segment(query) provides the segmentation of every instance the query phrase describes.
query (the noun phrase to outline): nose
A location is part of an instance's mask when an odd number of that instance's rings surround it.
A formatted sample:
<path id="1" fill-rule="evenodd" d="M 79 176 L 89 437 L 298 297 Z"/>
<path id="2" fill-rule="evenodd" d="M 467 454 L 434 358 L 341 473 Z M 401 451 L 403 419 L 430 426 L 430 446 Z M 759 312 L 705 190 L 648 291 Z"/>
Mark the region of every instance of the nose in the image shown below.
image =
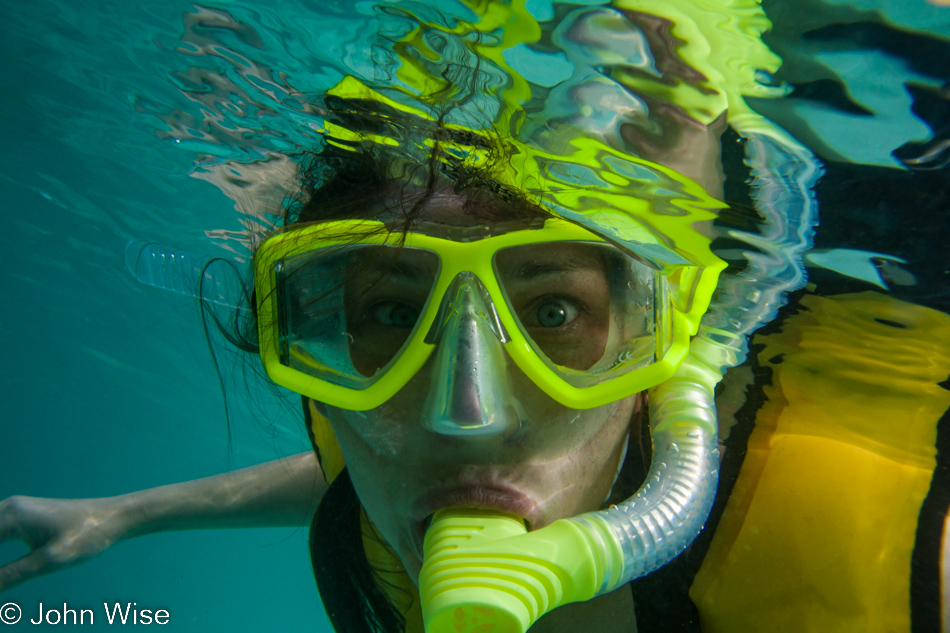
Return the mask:
<path id="1" fill-rule="evenodd" d="M 447 291 L 435 323 L 425 340 L 437 345 L 432 366 L 431 390 L 424 405 L 423 424 L 430 430 L 443 435 L 460 436 L 493 435 L 507 430 L 515 421 L 510 413 L 511 400 L 506 371 L 506 361 L 503 344 L 508 338 L 486 289 L 474 274 L 465 271 L 456 277 Z"/>

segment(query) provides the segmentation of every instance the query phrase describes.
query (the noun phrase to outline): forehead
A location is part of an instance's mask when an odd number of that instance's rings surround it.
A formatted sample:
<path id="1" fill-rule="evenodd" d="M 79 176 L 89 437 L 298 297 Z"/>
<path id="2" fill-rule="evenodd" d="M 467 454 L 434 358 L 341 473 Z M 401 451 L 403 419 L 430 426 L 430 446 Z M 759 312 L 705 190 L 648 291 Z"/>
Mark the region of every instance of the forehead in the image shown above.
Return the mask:
<path id="1" fill-rule="evenodd" d="M 375 217 L 390 225 L 401 227 L 406 220 L 410 220 L 412 230 L 417 231 L 417 225 L 430 224 L 464 228 L 495 227 L 500 224 L 523 228 L 536 224 L 548 215 L 542 210 L 523 203 L 509 203 L 494 196 L 470 195 L 439 188 L 427 197 L 424 190 L 417 188 L 394 189 L 384 199 L 382 212 Z"/>
<path id="2" fill-rule="evenodd" d="M 493 268 L 504 280 L 525 282 L 540 281 L 553 278 L 566 279 L 565 275 L 596 273 L 602 275 L 607 273 L 607 261 L 601 245 L 565 242 L 557 242 L 530 244 L 504 248 L 493 254 Z M 375 281 L 410 280 L 430 282 L 434 280 L 440 265 L 438 255 L 426 249 L 418 248 L 393 249 L 389 248 L 369 247 L 353 253 L 347 262 L 349 282 L 361 286 L 367 284 L 366 277 L 372 277 Z"/>
<path id="3" fill-rule="evenodd" d="M 420 211 L 419 219 L 424 222 L 440 223 L 455 226 L 476 226 L 483 222 L 466 207 L 465 200 L 457 194 L 436 192 L 427 202 Z"/>

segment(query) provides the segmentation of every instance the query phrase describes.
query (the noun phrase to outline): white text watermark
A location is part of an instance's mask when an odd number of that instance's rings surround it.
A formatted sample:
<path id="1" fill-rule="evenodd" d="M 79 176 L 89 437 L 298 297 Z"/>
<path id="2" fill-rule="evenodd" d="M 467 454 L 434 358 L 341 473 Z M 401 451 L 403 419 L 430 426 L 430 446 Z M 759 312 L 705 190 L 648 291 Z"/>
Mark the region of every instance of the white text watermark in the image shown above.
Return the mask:
<path id="1" fill-rule="evenodd" d="M 19 624 L 81 625 L 94 624 L 97 620 L 112 625 L 166 625 L 172 617 L 167 609 L 142 606 L 135 602 L 115 603 L 103 602 L 101 608 L 85 607 L 72 607 L 68 603 L 56 604 L 45 604 L 41 602 L 26 615 L 18 604 L 10 602 L 0 606 L 0 623 L 10 625 Z"/>

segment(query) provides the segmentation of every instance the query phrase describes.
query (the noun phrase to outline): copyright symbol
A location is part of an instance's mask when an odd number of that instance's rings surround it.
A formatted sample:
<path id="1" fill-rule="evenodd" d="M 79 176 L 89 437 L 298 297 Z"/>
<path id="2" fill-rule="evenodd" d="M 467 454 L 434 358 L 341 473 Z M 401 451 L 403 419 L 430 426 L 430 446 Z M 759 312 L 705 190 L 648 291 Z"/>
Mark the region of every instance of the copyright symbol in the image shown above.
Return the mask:
<path id="1" fill-rule="evenodd" d="M 0 609 L 0 622 L 10 625 L 16 624 L 21 619 L 21 608 L 16 604 L 11 602 L 3 605 Z"/>

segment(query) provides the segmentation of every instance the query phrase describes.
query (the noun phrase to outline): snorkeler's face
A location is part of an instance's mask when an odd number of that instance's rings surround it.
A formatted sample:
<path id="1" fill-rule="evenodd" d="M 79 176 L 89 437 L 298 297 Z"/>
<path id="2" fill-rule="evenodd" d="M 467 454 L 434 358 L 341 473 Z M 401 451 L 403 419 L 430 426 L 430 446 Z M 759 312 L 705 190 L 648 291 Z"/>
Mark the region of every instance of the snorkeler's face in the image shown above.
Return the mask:
<path id="1" fill-rule="evenodd" d="M 544 393 L 509 358 L 491 323 L 478 321 L 491 311 L 478 291 L 478 279 L 463 280 L 445 301 L 447 318 L 431 335 L 438 348 L 423 367 L 395 396 L 378 408 L 363 412 L 323 407 L 342 449 L 353 484 L 366 511 L 386 541 L 393 547 L 414 580 L 422 565 L 422 543 L 428 518 L 439 508 L 465 506 L 493 509 L 523 516 L 534 530 L 558 519 L 601 508 L 610 493 L 627 446 L 631 416 L 640 405 L 637 396 L 585 410 L 569 409 Z M 610 288 L 605 272 L 606 263 L 597 250 L 571 245 L 554 255 L 539 244 L 497 263 L 513 309 L 538 346 L 559 365 L 585 371 L 601 359 L 610 339 Z M 344 302 L 352 363 L 358 372 L 369 376 L 397 353 L 426 300 L 437 263 L 409 257 L 393 269 L 371 260 L 347 280 Z M 423 221 L 465 225 L 466 217 L 453 197 L 436 198 L 423 212 Z M 484 433 L 478 421 L 468 433 L 466 423 L 489 414 L 492 432 Z M 437 395 L 446 389 L 458 396 L 447 406 Z M 373 283 L 385 271 L 386 284 Z"/>
<path id="2" fill-rule="evenodd" d="M 394 550 L 412 579 L 417 582 L 423 559 L 423 541 L 428 521 L 436 510 L 449 507 L 475 507 L 501 511 L 524 517 L 532 531 L 556 520 L 603 508 L 610 494 L 631 437 L 631 420 L 640 407 L 639 397 L 633 396 L 597 412 L 607 418 L 588 442 L 562 453 L 539 458 L 516 444 L 508 447 L 495 445 L 498 462 L 487 460 L 486 448 L 456 437 L 439 435 L 425 429 L 418 421 L 418 413 L 407 407 L 400 419 L 388 419 L 394 426 L 391 435 L 410 441 L 388 455 L 380 454 L 361 432 L 363 420 L 358 412 L 330 408 L 327 413 L 344 455 L 350 477 L 361 503 L 381 535 Z M 420 407 L 425 401 L 421 399 L 414 404 Z M 473 448 L 471 459 L 466 455 Z"/>

